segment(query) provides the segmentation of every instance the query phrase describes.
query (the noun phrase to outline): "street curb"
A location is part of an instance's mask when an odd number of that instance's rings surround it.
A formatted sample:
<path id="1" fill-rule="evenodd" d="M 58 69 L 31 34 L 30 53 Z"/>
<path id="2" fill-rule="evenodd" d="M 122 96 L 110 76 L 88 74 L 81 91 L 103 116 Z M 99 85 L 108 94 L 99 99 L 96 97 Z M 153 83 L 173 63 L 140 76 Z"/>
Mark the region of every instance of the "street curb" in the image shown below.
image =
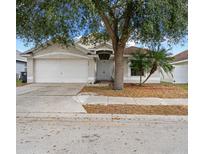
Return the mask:
<path id="1" fill-rule="evenodd" d="M 188 122 L 188 116 L 162 115 L 140 115 L 120 114 L 95 114 L 77 113 L 17 113 L 16 118 L 20 120 L 24 119 L 33 120 L 62 120 L 74 122 L 78 122 L 82 121 L 89 122 L 144 122 L 165 123 L 170 123 L 175 122 L 173 123 L 180 122 Z"/>

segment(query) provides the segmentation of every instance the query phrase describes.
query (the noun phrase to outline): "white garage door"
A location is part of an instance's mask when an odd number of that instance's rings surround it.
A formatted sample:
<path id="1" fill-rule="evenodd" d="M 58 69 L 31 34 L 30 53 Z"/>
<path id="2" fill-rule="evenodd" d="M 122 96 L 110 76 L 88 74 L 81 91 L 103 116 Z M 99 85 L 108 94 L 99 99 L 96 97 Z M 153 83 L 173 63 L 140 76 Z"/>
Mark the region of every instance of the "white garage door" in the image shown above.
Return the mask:
<path id="1" fill-rule="evenodd" d="M 60 59 L 56 60 L 52 59 L 37 59 L 39 60 L 35 60 L 35 82 L 40 83 L 82 83 L 87 82 L 88 76 L 88 61 L 86 60 L 82 60 L 78 59 L 74 60 L 68 59 Z"/>
<path id="2" fill-rule="evenodd" d="M 175 83 L 188 83 L 188 65 L 176 65 L 174 66 L 175 68 L 173 72 L 174 79 Z"/>

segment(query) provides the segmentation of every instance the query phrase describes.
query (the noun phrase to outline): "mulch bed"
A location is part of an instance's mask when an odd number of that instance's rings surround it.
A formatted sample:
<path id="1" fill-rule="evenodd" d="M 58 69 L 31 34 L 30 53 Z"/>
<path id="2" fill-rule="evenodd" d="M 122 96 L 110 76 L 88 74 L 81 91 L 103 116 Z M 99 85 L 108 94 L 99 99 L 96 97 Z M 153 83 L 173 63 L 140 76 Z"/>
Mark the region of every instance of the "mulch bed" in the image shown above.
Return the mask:
<path id="1" fill-rule="evenodd" d="M 87 112 L 87 113 L 104 114 L 135 114 L 152 115 L 188 115 L 188 106 L 186 105 L 124 105 L 120 104 L 110 105 L 91 105 L 87 104 L 89 105 L 83 105 L 83 106 Z"/>
<path id="2" fill-rule="evenodd" d="M 188 96 L 188 90 L 185 89 L 179 86 L 172 84 L 146 84 L 142 86 L 141 87 L 135 84 L 124 84 L 124 89 L 119 91 L 117 91 L 113 90 L 112 86 L 86 86 L 80 91 L 83 92 L 92 92 L 97 94 L 98 95 L 108 96 L 121 97 L 150 97 L 169 98 L 187 98 Z"/>

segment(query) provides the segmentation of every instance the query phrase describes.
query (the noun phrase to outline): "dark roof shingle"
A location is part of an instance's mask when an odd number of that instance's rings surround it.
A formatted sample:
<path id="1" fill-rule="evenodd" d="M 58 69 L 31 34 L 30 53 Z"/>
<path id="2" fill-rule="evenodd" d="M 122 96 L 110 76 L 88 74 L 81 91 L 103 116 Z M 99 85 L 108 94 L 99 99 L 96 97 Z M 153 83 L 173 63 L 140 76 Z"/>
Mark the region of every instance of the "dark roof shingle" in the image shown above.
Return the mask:
<path id="1" fill-rule="evenodd" d="M 188 58 L 188 50 L 186 50 L 174 56 L 175 59 L 174 60 L 175 62 L 185 60 L 189 59 Z"/>
<path id="2" fill-rule="evenodd" d="M 148 52 L 148 49 L 140 48 L 133 46 L 125 48 L 124 53 L 126 55 L 130 55 L 136 52 L 141 52 L 139 51 L 143 52 L 141 51 L 146 52 Z"/>

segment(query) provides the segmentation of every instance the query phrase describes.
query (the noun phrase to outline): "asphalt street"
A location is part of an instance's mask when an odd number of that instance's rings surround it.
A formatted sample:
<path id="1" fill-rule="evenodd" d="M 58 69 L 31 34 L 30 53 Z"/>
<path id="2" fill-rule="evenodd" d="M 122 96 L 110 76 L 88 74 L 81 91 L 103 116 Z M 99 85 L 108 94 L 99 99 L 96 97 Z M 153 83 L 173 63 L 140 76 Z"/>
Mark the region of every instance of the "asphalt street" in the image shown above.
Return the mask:
<path id="1" fill-rule="evenodd" d="M 188 154 L 188 137 L 187 139 L 188 128 L 187 121 L 170 121 L 166 122 L 166 120 L 156 122 L 148 121 L 130 122 L 94 121 L 69 121 L 65 119 L 54 119 L 22 118 L 17 118 L 17 154 L 44 154 L 48 153 L 55 154 Z"/>

